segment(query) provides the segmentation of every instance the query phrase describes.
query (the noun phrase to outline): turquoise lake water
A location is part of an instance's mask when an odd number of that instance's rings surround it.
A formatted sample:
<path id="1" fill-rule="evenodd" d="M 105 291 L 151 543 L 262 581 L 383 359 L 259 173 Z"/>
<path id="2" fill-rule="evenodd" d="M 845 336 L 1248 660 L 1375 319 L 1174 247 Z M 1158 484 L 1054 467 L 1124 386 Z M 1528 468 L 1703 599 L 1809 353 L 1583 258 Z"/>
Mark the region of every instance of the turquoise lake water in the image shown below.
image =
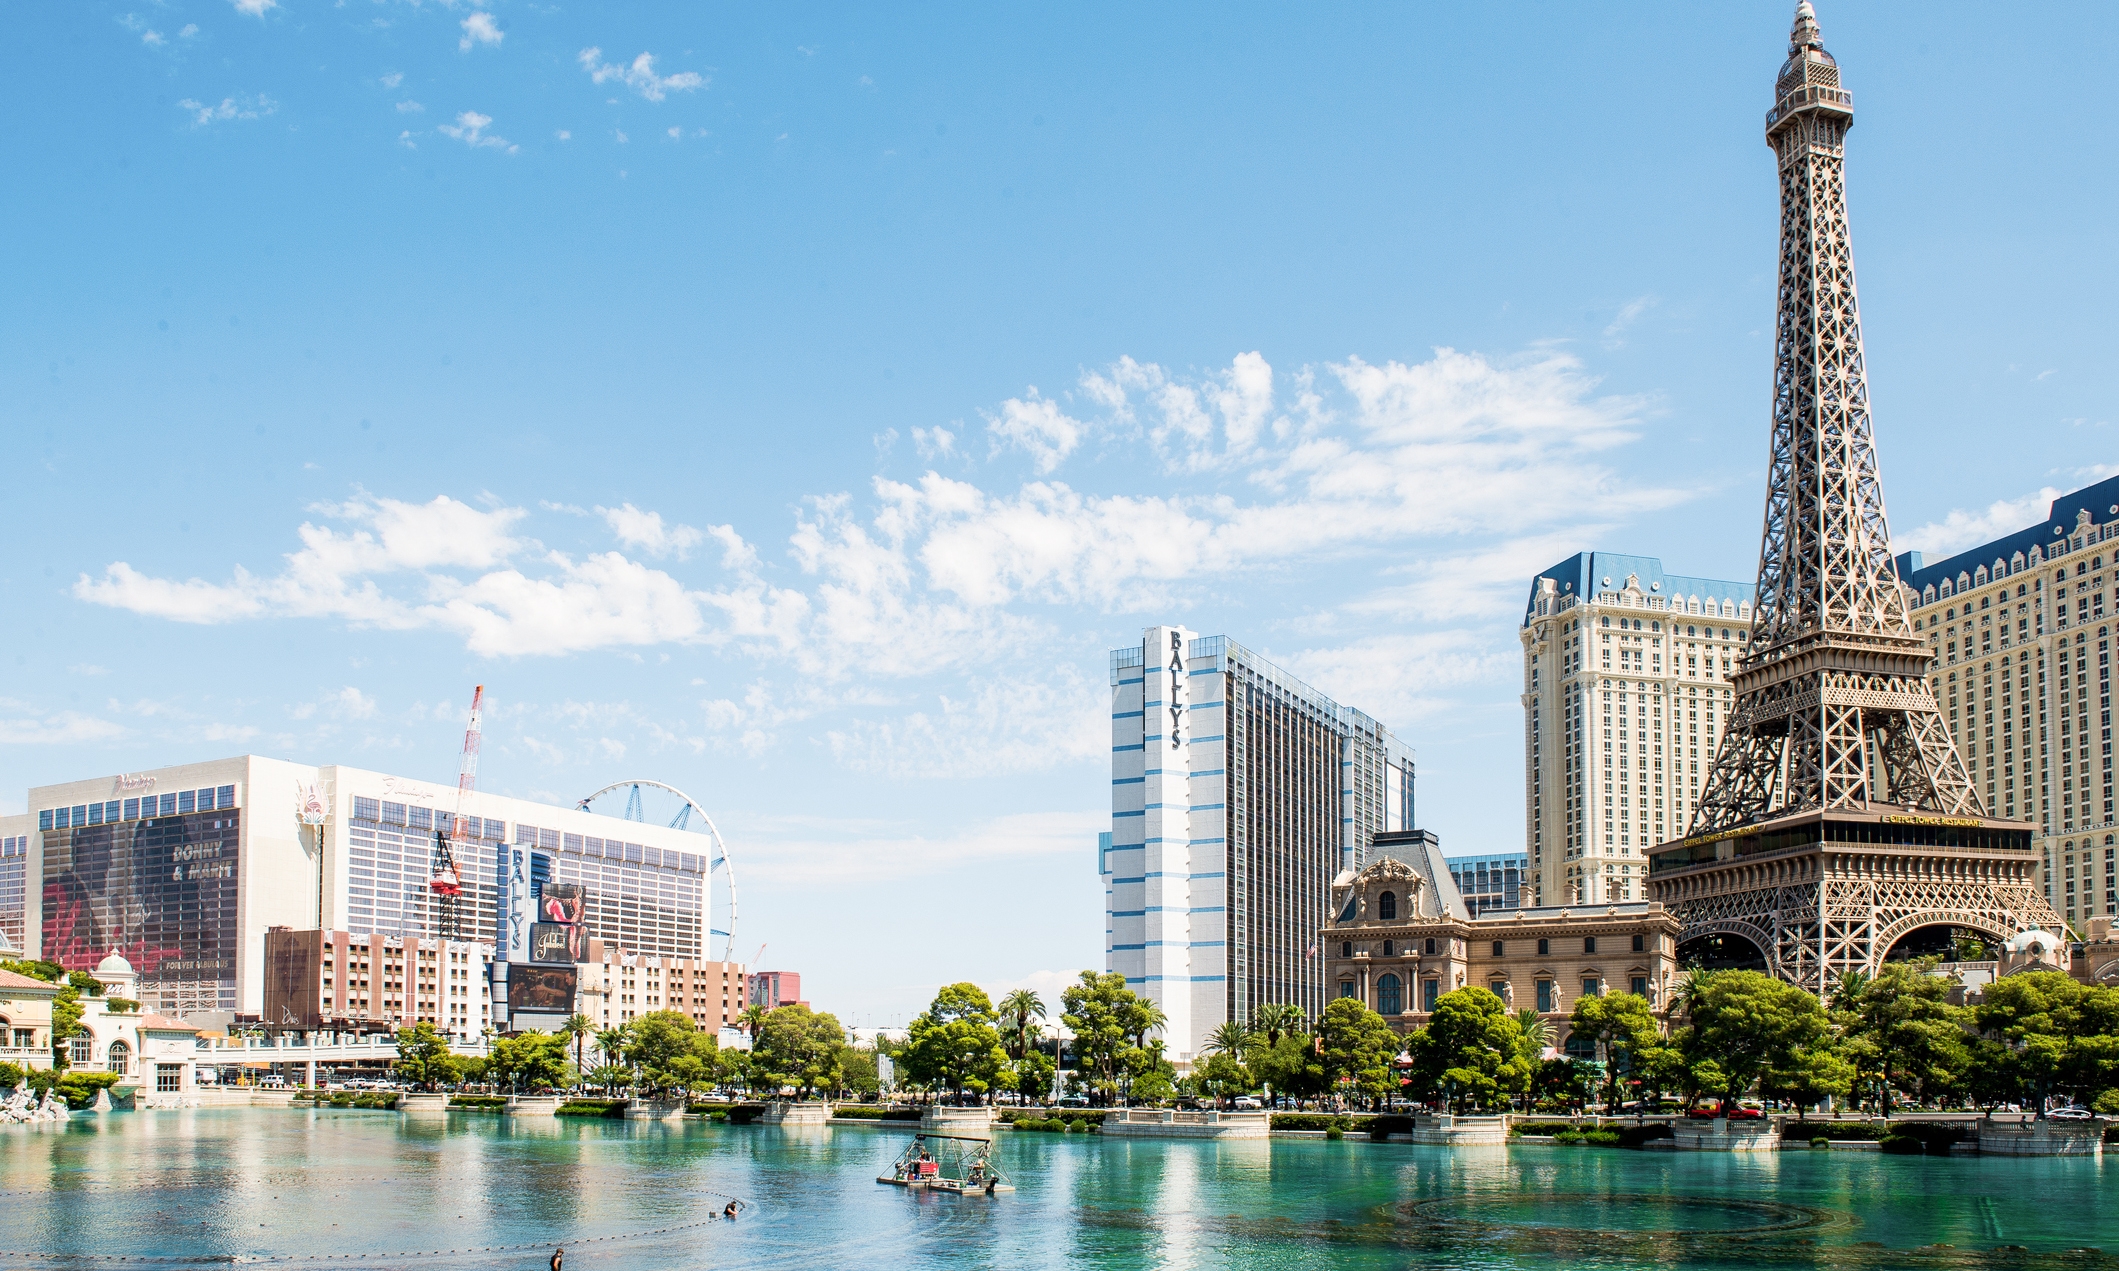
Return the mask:
<path id="1" fill-rule="evenodd" d="M 0 1266 L 230 1265 L 543 1268 L 554 1244 L 566 1245 L 568 1268 L 1095 1268 L 1710 1267 L 2119 1267 L 2119 1229 L 2119 1162 L 1903 1157 L 1803 1150 L 1738 1157 L 1544 1146 L 1459 1151 L 1354 1140 L 1201 1144 L 999 1132 L 995 1157 L 1020 1190 L 994 1198 L 915 1194 L 875 1183 L 910 1137 L 891 1130 L 765 1128 L 351 1111 L 217 1110 L 86 1115 L 62 1127 L 0 1127 Z M 731 1225 L 717 1216 L 731 1195 L 751 1206 Z"/>

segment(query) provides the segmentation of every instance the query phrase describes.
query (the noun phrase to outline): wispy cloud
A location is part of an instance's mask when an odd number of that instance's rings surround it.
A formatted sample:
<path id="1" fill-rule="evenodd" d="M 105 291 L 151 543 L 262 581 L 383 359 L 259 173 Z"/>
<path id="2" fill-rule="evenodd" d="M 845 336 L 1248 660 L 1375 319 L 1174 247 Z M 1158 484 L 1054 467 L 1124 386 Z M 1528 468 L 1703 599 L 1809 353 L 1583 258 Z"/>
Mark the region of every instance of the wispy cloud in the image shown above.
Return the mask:
<path id="1" fill-rule="evenodd" d="M 1605 348 L 1615 349 L 1623 346 L 1626 333 L 1640 317 L 1659 303 L 1657 297 L 1643 295 L 1622 306 L 1612 321 L 1604 329 L 1602 334 Z"/>
<path id="2" fill-rule="evenodd" d="M 2053 500 L 2067 492 L 2050 486 L 2014 499 L 1999 500 L 1982 509 L 1954 509 L 1938 520 L 1892 535 L 1895 550 L 1917 550 L 1935 561 L 2046 520 Z"/>
<path id="3" fill-rule="evenodd" d="M 192 114 L 194 127 L 202 127 L 218 122 L 234 120 L 253 120 L 276 113 L 278 102 L 261 94 L 256 97 L 227 97 L 217 104 L 208 104 L 189 98 L 180 100 L 177 104 L 179 108 Z"/>
<path id="4" fill-rule="evenodd" d="M 646 100 L 660 102 L 671 92 L 688 92 L 704 86 L 706 79 L 696 72 L 682 72 L 667 76 L 658 76 L 653 69 L 655 58 L 647 52 L 640 53 L 630 64 L 603 63 L 600 47 L 587 47 L 577 55 L 577 62 L 588 72 L 593 83 L 600 85 L 609 82 L 616 82 L 630 88 Z"/>
<path id="5" fill-rule="evenodd" d="M 460 25 L 464 33 L 459 42 L 459 51 L 467 52 L 480 45 L 497 46 L 504 40 L 505 34 L 500 28 L 495 17 L 485 10 L 476 10 L 468 15 Z"/>
<path id="6" fill-rule="evenodd" d="M 127 735 L 126 727 L 109 720 L 75 711 L 43 712 L 27 703 L 0 698 L 0 744 L 59 745 L 111 741 Z"/>
<path id="7" fill-rule="evenodd" d="M 278 0 L 231 0 L 231 4 L 237 12 L 249 16 L 262 18 L 268 11 L 279 7 Z"/>
<path id="8" fill-rule="evenodd" d="M 465 111 L 458 114 L 454 124 L 439 124 L 435 130 L 442 134 L 461 141 L 471 148 L 498 148 L 507 153 L 516 153 L 519 148 L 502 137 L 485 131 L 493 121 L 491 117 L 474 111 Z"/>
<path id="9" fill-rule="evenodd" d="M 616 538 L 624 545 L 642 550 L 656 557 L 675 555 L 682 560 L 705 538 L 704 532 L 692 526 L 666 524 L 659 512 L 639 510 L 629 501 L 618 508 L 596 507 L 595 512 L 604 518 Z"/>

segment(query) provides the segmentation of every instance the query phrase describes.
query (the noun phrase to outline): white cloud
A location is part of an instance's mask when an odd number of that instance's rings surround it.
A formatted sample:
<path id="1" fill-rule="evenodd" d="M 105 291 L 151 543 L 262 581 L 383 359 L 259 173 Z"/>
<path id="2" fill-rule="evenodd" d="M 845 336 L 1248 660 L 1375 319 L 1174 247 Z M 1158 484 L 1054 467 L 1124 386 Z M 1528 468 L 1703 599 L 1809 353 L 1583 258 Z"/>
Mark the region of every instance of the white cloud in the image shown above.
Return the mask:
<path id="1" fill-rule="evenodd" d="M 400 133 L 398 143 L 408 149 L 417 149 L 417 143 L 412 139 L 415 135 L 411 130 L 405 130 Z M 310 464 L 309 468 L 317 465 Z"/>
<path id="2" fill-rule="evenodd" d="M 654 71 L 654 56 L 643 51 L 628 65 L 602 62 L 600 48 L 588 47 L 578 54 L 577 61 L 590 76 L 593 83 L 598 85 L 614 81 L 629 87 L 646 100 L 660 102 L 671 92 L 688 92 L 704 86 L 706 79 L 696 72 L 682 72 L 668 76 L 658 76 Z"/>
<path id="3" fill-rule="evenodd" d="M 424 111 L 424 105 L 416 101 L 406 100 L 396 103 L 396 110 L 400 113 L 419 113 Z"/>
<path id="4" fill-rule="evenodd" d="M 910 431 L 917 450 L 923 460 L 931 461 L 958 457 L 959 453 L 956 447 L 956 434 L 947 428 L 939 426 L 928 428 L 915 426 Z M 895 440 L 894 431 L 890 439 Z"/>
<path id="5" fill-rule="evenodd" d="M 109 668 L 94 664 L 81 663 L 70 665 L 68 669 L 71 673 L 89 676 L 99 676 L 109 674 Z"/>
<path id="6" fill-rule="evenodd" d="M 386 88 L 395 89 L 402 83 L 405 77 L 402 72 L 395 72 L 384 75 L 379 82 Z"/>
<path id="7" fill-rule="evenodd" d="M 1615 475 L 1602 453 L 1631 439 L 1641 402 L 1595 395 L 1596 384 L 1568 354 L 1547 350 L 1499 361 L 1444 349 L 1422 364 L 1349 362 L 1287 376 L 1284 397 L 1263 357 L 1245 354 L 1224 370 L 1188 379 L 1130 359 L 1084 380 L 1082 396 L 1100 415 L 1065 427 L 1147 440 L 1172 475 L 1152 478 L 1148 493 L 1089 493 L 1052 478 L 994 490 L 930 471 L 913 481 L 877 476 L 860 502 L 850 492 L 813 496 L 798 509 L 784 552 L 801 576 L 788 583 L 761 572 L 760 552 L 732 526 L 684 527 L 630 505 L 597 509 L 626 550 L 679 559 L 710 537 L 721 545 L 725 582 L 706 588 L 613 551 L 570 557 L 519 538 L 522 509 L 478 510 L 446 497 L 418 505 L 364 496 L 321 513 L 348 526 L 302 525 L 302 545 L 271 578 L 238 571 L 226 582 L 151 577 L 120 561 L 74 587 L 79 599 L 194 623 L 307 615 L 372 627 L 453 631 L 481 656 L 522 656 L 693 644 L 745 654 L 829 683 L 990 667 L 994 649 L 1051 647 L 1053 614 L 1069 605 L 1126 613 L 1189 603 L 1219 587 L 1253 588 L 1385 554 L 1405 562 L 1387 584 L 1334 615 L 1448 622 L 1505 614 L 1528 572 L 1578 547 L 1584 532 L 1681 499 L 1677 490 Z M 1078 751 L 1073 698 L 1053 688 L 1016 722 L 980 679 L 895 720 L 846 728 L 831 742 L 848 764 L 937 772 L 965 762 L 949 735 L 985 748 L 979 763 L 1006 768 Z M 1156 442 L 1158 424 L 1195 407 L 1208 424 L 1196 448 L 1179 423 Z M 1022 426 L 1057 456 L 1063 429 L 1049 421 Z M 1197 487 L 1181 478 L 1201 457 L 1221 475 Z M 941 429 L 918 440 L 941 446 Z"/>
<path id="8" fill-rule="evenodd" d="M 1085 425 L 1063 413 L 1055 402 L 1040 396 L 1033 385 L 1023 399 L 1008 399 L 1001 404 L 998 412 L 987 416 L 987 429 L 994 436 L 996 453 L 1003 443 L 1014 445 L 1030 453 L 1040 474 L 1051 472 L 1081 443 L 1086 431 Z"/>
<path id="9" fill-rule="evenodd" d="M 346 718 L 357 719 L 366 719 L 375 717 L 377 706 L 375 700 L 355 686 L 346 686 L 333 699 L 338 712 Z"/>
<path id="10" fill-rule="evenodd" d="M 193 115 L 194 126 L 204 126 L 219 121 L 256 119 L 276 112 L 277 102 L 262 94 L 253 99 L 249 97 L 227 97 L 214 106 L 189 98 L 181 100 L 176 105 Z"/>
<path id="11" fill-rule="evenodd" d="M 178 33 L 180 38 L 187 39 L 194 38 L 199 32 L 199 27 L 195 24 L 186 24 Z"/>
<path id="12" fill-rule="evenodd" d="M 157 31 L 149 29 L 142 33 L 142 43 L 152 47 L 160 47 L 166 44 L 166 39 Z"/>
<path id="13" fill-rule="evenodd" d="M 45 713 L 24 702 L 0 698 L 0 744 L 57 745 L 110 741 L 127 735 L 128 730 L 115 722 L 73 711 Z"/>
<path id="14" fill-rule="evenodd" d="M 1938 561 L 1980 544 L 2042 522 L 2049 516 L 2052 502 L 2066 492 L 2052 486 L 2013 499 L 1997 501 L 1980 510 L 1953 509 L 1941 520 L 1892 534 L 1894 551 L 1919 550 L 1931 561 Z"/>
<path id="15" fill-rule="evenodd" d="M 459 51 L 466 52 L 479 45 L 500 45 L 506 34 L 500 29 L 494 16 L 483 10 L 476 10 L 468 15 L 460 25 L 464 33 L 459 42 Z"/>
<path id="16" fill-rule="evenodd" d="M 1072 666 L 1061 664 L 1046 677 L 1014 676 L 977 683 L 963 696 L 942 695 L 934 708 L 887 720 L 864 720 L 826 734 L 833 756 L 850 769 L 898 778 L 964 778 L 1038 771 L 1069 762 L 1091 760 L 1108 753 L 1110 741 L 1109 700 L 1101 684 L 1090 684 Z"/>
<path id="17" fill-rule="evenodd" d="M 658 557 L 674 554 L 680 559 L 688 557 L 691 549 L 703 540 L 704 532 L 689 525 L 666 526 L 660 513 L 640 510 L 628 502 L 617 508 L 596 507 L 595 512 L 603 517 L 620 542 Z"/>
<path id="18" fill-rule="evenodd" d="M 445 124 L 437 126 L 437 132 L 461 141 L 473 148 L 499 148 L 512 155 L 518 148 L 502 137 L 484 131 L 493 122 L 492 118 L 474 111 L 466 111 L 458 114 L 454 125 Z"/>
<path id="19" fill-rule="evenodd" d="M 567 141 L 571 139 L 571 132 L 568 130 L 557 130 L 554 135 L 556 139 L 563 141 Z"/>
<path id="20" fill-rule="evenodd" d="M 1626 332 L 1641 316 L 1658 303 L 1658 298 L 1651 295 L 1644 295 L 1629 302 L 1620 309 L 1611 323 L 1602 332 L 1605 347 L 1615 349 L 1623 346 Z"/>
<path id="21" fill-rule="evenodd" d="M 267 11 L 278 7 L 278 0 L 230 0 L 236 12 L 249 16 L 262 18 Z"/>

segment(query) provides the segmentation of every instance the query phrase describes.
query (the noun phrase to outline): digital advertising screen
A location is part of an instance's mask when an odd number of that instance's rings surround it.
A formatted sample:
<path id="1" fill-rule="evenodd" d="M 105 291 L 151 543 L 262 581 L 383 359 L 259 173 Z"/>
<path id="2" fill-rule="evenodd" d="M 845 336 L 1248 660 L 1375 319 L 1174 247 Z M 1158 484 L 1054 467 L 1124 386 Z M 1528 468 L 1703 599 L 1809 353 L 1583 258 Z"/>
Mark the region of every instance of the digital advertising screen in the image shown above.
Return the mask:
<path id="1" fill-rule="evenodd" d="M 532 924 L 530 932 L 530 959 L 532 963 L 561 964 L 575 964 L 586 960 L 586 929 L 580 925 L 542 922 Z"/>
<path id="2" fill-rule="evenodd" d="M 538 908 L 538 922 L 579 925 L 582 921 L 585 909 L 585 895 L 582 885 L 574 883 L 548 883 L 542 885 Z"/>
<path id="3" fill-rule="evenodd" d="M 574 1008 L 577 974 L 573 966 L 515 964 L 509 967 L 508 1000 L 510 1014 L 527 1013 L 571 1015 Z"/>

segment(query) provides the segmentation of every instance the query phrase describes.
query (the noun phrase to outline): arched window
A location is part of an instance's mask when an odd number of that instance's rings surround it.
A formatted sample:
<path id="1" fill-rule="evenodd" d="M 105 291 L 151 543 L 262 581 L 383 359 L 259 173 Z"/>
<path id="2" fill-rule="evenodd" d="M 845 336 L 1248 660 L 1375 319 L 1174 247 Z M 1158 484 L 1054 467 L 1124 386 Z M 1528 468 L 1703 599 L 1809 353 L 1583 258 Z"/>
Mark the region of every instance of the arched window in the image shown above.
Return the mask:
<path id="1" fill-rule="evenodd" d="M 1381 893 L 1378 898 L 1377 912 L 1380 919 L 1391 920 L 1397 918 L 1397 898 L 1394 892 L 1388 890 Z"/>
<path id="2" fill-rule="evenodd" d="M 73 1036 L 68 1042 L 68 1058 L 71 1066 L 85 1068 L 92 1062 L 94 1040 L 92 1035 L 84 1033 Z"/>
<path id="3" fill-rule="evenodd" d="M 121 1075 L 129 1072 L 131 1052 L 129 1047 L 124 1041 L 113 1041 L 108 1049 L 107 1070 Z"/>
<path id="4" fill-rule="evenodd" d="M 1379 1014 L 1388 1016 L 1402 1013 L 1404 1008 L 1402 983 L 1395 974 L 1386 974 L 1377 981 L 1377 1010 Z"/>

